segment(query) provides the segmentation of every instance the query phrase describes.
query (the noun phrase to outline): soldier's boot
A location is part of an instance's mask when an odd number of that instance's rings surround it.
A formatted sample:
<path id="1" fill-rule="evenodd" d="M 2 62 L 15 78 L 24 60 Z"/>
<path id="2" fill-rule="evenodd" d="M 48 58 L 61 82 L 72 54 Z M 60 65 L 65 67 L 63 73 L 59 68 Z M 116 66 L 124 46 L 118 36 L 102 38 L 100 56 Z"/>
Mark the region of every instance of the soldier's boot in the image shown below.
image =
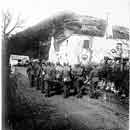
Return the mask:
<path id="1" fill-rule="evenodd" d="M 41 92 L 44 93 L 45 92 L 44 81 L 43 79 L 41 82 Z"/>
<path id="2" fill-rule="evenodd" d="M 78 86 L 77 91 L 77 98 L 80 98 L 81 94 L 80 86 Z"/>
<path id="3" fill-rule="evenodd" d="M 31 87 L 34 87 L 34 76 L 32 74 L 31 83 Z"/>
<path id="4" fill-rule="evenodd" d="M 31 80 L 30 83 L 31 87 L 33 87 L 33 80 Z"/>
<path id="5" fill-rule="evenodd" d="M 80 92 L 81 94 L 80 89 L 80 84 L 78 80 L 76 82 L 76 90 L 77 94 L 76 92 L 77 95 L 76 95 L 78 99 L 80 96 Z"/>
<path id="6" fill-rule="evenodd" d="M 37 90 L 37 78 L 35 76 L 34 79 L 33 86 L 36 87 Z"/>
<path id="7" fill-rule="evenodd" d="M 58 94 L 62 93 L 61 92 L 61 88 L 63 88 L 63 86 L 61 82 L 58 82 L 58 86 L 56 92 Z"/>
<path id="8" fill-rule="evenodd" d="M 67 98 L 69 94 L 68 87 L 69 86 L 65 83 L 63 88 L 64 90 L 64 98 Z"/>
<path id="9" fill-rule="evenodd" d="M 27 76 L 28 74 L 28 79 L 31 86 L 31 76 L 28 72 Z"/>
<path id="10" fill-rule="evenodd" d="M 36 86 L 37 84 L 36 89 L 39 90 L 40 90 L 40 79 L 38 77 L 36 80 Z"/>
<path id="11" fill-rule="evenodd" d="M 39 78 L 39 89 L 42 90 L 42 80 L 43 79 Z"/>
<path id="12" fill-rule="evenodd" d="M 75 96 L 77 93 L 77 85 L 76 81 L 73 81 L 73 87 Z"/>
<path id="13" fill-rule="evenodd" d="M 78 91 L 77 98 L 82 98 L 83 94 L 83 92 L 84 86 L 81 86 Z"/>
<path id="14" fill-rule="evenodd" d="M 90 96 L 89 94 L 90 98 L 92 98 L 94 97 L 95 89 L 94 82 L 93 84 L 92 82 L 90 90 Z"/>
<path id="15" fill-rule="evenodd" d="M 29 76 L 28 81 L 29 79 L 30 88 L 31 86 L 31 78 Z"/>
<path id="16" fill-rule="evenodd" d="M 45 97 L 49 97 L 50 95 L 50 86 L 48 82 L 49 81 L 45 81 L 44 83 L 45 87 Z"/>

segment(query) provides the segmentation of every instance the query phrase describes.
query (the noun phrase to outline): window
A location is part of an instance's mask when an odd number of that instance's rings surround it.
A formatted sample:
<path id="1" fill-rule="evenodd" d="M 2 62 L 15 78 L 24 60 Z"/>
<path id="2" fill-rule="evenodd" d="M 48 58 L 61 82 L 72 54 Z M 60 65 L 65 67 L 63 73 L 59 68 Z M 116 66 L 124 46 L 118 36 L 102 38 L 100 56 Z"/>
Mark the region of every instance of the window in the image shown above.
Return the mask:
<path id="1" fill-rule="evenodd" d="M 90 48 L 90 42 L 91 41 L 87 40 L 82 41 L 85 42 L 83 44 L 83 48 L 88 49 Z"/>

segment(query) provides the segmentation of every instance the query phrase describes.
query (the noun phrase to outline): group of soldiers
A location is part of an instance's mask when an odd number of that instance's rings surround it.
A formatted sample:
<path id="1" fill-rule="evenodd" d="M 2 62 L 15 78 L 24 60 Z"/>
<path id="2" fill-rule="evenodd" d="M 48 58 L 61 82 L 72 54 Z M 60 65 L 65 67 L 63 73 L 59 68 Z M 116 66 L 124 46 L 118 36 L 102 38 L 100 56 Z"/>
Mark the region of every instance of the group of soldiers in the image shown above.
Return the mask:
<path id="1" fill-rule="evenodd" d="M 62 65 L 59 63 L 53 64 L 55 63 L 47 62 L 48 61 L 41 62 L 35 61 L 37 62 L 30 62 L 27 68 L 27 72 L 31 87 L 35 87 L 43 93 L 45 93 L 45 96 L 49 97 L 51 94 L 52 90 L 55 90 L 55 92 L 63 92 L 63 94 L 65 98 L 69 96 L 72 89 L 75 94 L 76 94 L 78 98 L 82 97 L 82 95 L 86 85 L 91 78 L 93 77 L 94 81 L 92 82 L 93 84 L 93 88 L 97 88 L 96 87 L 98 80 L 98 74 L 95 68 L 91 72 L 83 66 L 79 64 L 77 64 L 74 66 L 73 67 L 68 64 L 64 63 L 64 65 Z"/>
<path id="2" fill-rule="evenodd" d="M 71 94 L 72 90 L 76 94 L 78 98 L 82 97 L 83 93 L 87 91 L 90 95 L 98 89 L 100 90 L 99 85 L 98 85 L 100 81 L 103 81 L 105 85 L 100 87 L 104 88 L 103 89 L 107 88 L 107 83 L 109 82 L 113 82 L 115 87 L 115 89 L 128 95 L 128 88 L 129 90 L 128 83 L 128 77 L 129 67 L 126 67 L 127 64 L 124 64 L 123 71 L 120 70 L 120 66 L 117 65 L 119 64 L 111 64 L 106 62 L 102 65 L 90 65 L 84 66 L 80 64 L 77 64 L 73 66 L 70 65 L 65 63 L 62 66 L 59 62 L 55 64 L 47 61 L 34 61 L 36 62 L 31 61 L 28 66 L 27 68 L 27 72 L 31 87 L 35 87 L 43 93 L 45 93 L 45 96 L 49 97 L 54 91 L 58 93 L 59 92 L 63 92 L 63 94 L 65 98 L 69 96 Z"/>

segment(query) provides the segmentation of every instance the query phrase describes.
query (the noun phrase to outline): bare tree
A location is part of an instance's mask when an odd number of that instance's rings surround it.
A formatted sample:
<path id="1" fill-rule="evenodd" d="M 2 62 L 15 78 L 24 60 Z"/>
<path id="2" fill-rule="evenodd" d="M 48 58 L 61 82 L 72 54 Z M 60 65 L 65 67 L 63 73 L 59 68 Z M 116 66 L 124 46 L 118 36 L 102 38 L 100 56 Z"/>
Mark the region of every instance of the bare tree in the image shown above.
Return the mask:
<path id="1" fill-rule="evenodd" d="M 10 51 L 8 47 L 9 40 L 13 33 L 14 34 L 19 30 L 17 29 L 21 29 L 23 28 L 24 20 L 19 16 L 18 15 L 15 19 L 14 16 L 9 10 L 5 10 L 7 11 L 3 11 L 2 14 L 2 53 L 3 63 L 4 67 L 6 64 L 6 68 L 7 66 L 8 68 L 9 60 Z"/>
<path id="2" fill-rule="evenodd" d="M 24 20 L 20 18 L 22 17 L 18 16 L 17 15 L 16 21 L 14 18 L 12 13 L 8 10 L 4 11 L 2 13 L 2 32 L 3 38 L 9 38 L 10 37 L 12 33 L 16 33 L 17 30 L 23 28 L 23 26 Z M 13 22 L 14 20 L 14 24 Z"/>
<path id="3" fill-rule="evenodd" d="M 2 118 L 6 118 L 8 114 L 7 107 L 7 102 L 9 101 L 6 101 L 7 97 L 7 93 L 9 86 L 10 88 L 9 81 L 10 81 L 9 78 L 9 72 L 10 70 L 8 66 L 9 65 L 9 61 L 10 51 L 8 45 L 10 38 L 13 35 L 11 34 L 15 34 L 18 29 L 21 29 L 23 26 L 24 21 L 22 20 L 20 16 L 19 16 L 15 19 L 13 14 L 8 10 L 2 12 L 2 81 L 3 87 L 2 89 L 4 93 L 2 94 L 5 99 L 5 103 L 3 103 L 3 110 L 5 110 L 5 111 L 2 116 L 4 117 Z M 3 127 L 7 128 L 6 127 L 7 123 L 7 119 L 4 123 L 3 121 Z"/>
<path id="4" fill-rule="evenodd" d="M 8 10 L 4 11 L 2 13 L 2 57 L 3 55 L 2 59 L 3 58 L 2 62 L 3 60 L 3 65 L 7 67 L 5 68 L 9 68 L 8 67 L 9 62 L 10 50 L 8 46 L 9 40 L 13 33 L 14 34 L 19 30 L 17 29 L 21 29 L 23 27 L 24 21 L 20 16 L 17 16 L 16 19 L 15 19 L 13 14 Z M 5 71 L 9 72 L 7 70 Z"/>
<path id="5" fill-rule="evenodd" d="M 11 34 L 15 34 L 18 30 L 18 29 L 22 29 L 23 27 L 24 21 L 20 16 L 20 15 L 15 18 L 14 19 L 14 15 L 8 10 L 4 11 L 2 11 L 2 52 L 3 50 L 2 54 L 6 56 L 9 56 L 8 51 L 9 51 L 8 44 L 9 38 L 13 35 Z M 8 57 L 6 57 L 7 59 L 8 61 Z"/>

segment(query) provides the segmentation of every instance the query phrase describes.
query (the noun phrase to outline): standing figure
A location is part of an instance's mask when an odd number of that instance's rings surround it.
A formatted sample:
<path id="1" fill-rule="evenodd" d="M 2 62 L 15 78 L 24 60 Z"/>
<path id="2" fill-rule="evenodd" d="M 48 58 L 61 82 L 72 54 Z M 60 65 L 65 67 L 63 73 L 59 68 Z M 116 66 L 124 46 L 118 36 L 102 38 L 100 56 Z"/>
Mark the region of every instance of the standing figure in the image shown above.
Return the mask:
<path id="1" fill-rule="evenodd" d="M 44 82 L 46 70 L 46 64 L 44 63 L 42 63 L 41 68 L 42 66 L 41 77 L 41 92 L 44 93 L 45 91 Z"/>
<path id="2" fill-rule="evenodd" d="M 45 96 L 48 97 L 50 96 L 51 88 L 53 86 L 54 72 L 55 71 L 53 65 L 49 62 L 48 61 L 46 68 L 44 79 L 44 86 L 45 92 Z"/>
<path id="3" fill-rule="evenodd" d="M 41 71 L 41 67 L 39 63 L 37 62 L 35 62 L 34 67 L 35 81 L 36 89 L 39 90 L 40 89 L 40 85 Z"/>
<path id="4" fill-rule="evenodd" d="M 77 64 L 77 66 L 76 64 L 72 70 L 73 75 L 74 79 L 73 77 L 73 82 L 74 88 L 78 98 L 80 98 L 82 96 L 82 92 L 84 85 L 84 78 L 83 67 L 80 66 L 80 64 Z"/>
<path id="5" fill-rule="evenodd" d="M 34 87 L 34 65 L 32 61 L 31 61 L 28 66 L 26 71 L 30 82 L 30 86 L 33 87 Z"/>
<path id="6" fill-rule="evenodd" d="M 98 67 L 94 66 L 92 71 L 91 71 L 89 76 L 89 80 L 91 80 L 91 87 L 90 90 L 91 88 L 91 93 L 96 92 L 94 91 L 98 88 L 97 87 L 99 80 L 99 78 Z"/>
<path id="7" fill-rule="evenodd" d="M 71 71 L 70 66 L 66 64 L 64 64 L 63 71 L 63 84 L 64 84 L 63 88 L 64 92 L 64 96 L 65 98 L 69 96 L 69 92 L 71 84 L 71 73 L 70 75 Z"/>
<path id="8" fill-rule="evenodd" d="M 57 63 L 55 68 L 56 70 L 56 77 L 55 75 L 56 81 L 56 90 L 58 93 L 61 92 L 61 88 L 63 87 L 62 77 L 63 79 L 63 66 L 59 63 Z"/>

